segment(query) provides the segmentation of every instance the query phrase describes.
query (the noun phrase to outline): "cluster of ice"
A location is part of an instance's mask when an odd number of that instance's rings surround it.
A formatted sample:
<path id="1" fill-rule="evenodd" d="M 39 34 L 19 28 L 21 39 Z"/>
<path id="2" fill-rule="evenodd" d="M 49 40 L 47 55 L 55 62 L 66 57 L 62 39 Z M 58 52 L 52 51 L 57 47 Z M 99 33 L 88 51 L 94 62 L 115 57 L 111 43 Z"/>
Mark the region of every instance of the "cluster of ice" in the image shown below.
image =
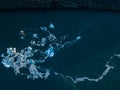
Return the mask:
<path id="1" fill-rule="evenodd" d="M 69 44 L 71 44 L 80 39 L 82 38 L 79 36 L 78 36 L 74 39 L 71 41 L 65 41 L 66 37 L 65 36 L 59 37 L 55 36 L 55 34 L 51 33 L 51 29 L 52 30 L 55 28 L 53 24 L 51 23 L 50 22 L 49 27 L 40 27 L 39 32 L 37 32 L 37 33 L 33 31 L 32 35 L 30 35 L 30 39 L 31 38 L 29 42 L 30 42 L 28 46 L 18 51 L 17 52 L 17 48 L 11 48 L 13 47 L 7 48 L 7 54 L 3 54 L 1 55 L 2 59 L 2 64 L 7 68 L 13 68 L 16 75 L 20 74 L 21 75 L 27 75 L 28 80 L 30 78 L 34 79 L 41 78 L 47 79 L 50 74 L 50 70 L 42 67 L 39 64 L 38 66 L 39 62 L 41 64 L 45 62 L 47 60 L 55 55 L 56 51 L 57 51 Z M 21 39 L 26 39 L 27 35 L 25 31 L 23 30 L 21 30 L 19 34 Z M 42 35 L 40 34 L 45 33 Z M 29 70 L 29 74 L 28 72 Z"/>
<path id="2" fill-rule="evenodd" d="M 56 52 L 57 51 L 63 48 L 67 45 L 69 45 L 73 44 L 82 38 L 80 37 L 82 36 L 78 36 L 71 40 L 72 41 L 67 41 L 67 36 L 65 35 L 59 37 L 51 32 L 55 27 L 52 22 L 51 24 L 50 22 L 49 27 L 47 27 L 43 26 L 39 28 L 39 31 L 37 32 L 31 31 L 34 33 L 31 33 L 28 46 L 18 51 L 17 52 L 17 48 L 11 48 L 13 47 L 7 48 L 7 53 L 5 54 L 1 54 L 2 60 L 2 64 L 7 68 L 13 68 L 16 75 L 20 74 L 21 75 L 26 75 L 28 79 L 36 79 L 41 78 L 46 79 L 50 76 L 51 72 L 51 70 L 47 68 L 41 66 L 41 64 L 43 64 L 50 58 L 54 57 L 54 56 Z M 91 78 L 86 76 L 78 77 L 74 77 L 57 72 L 52 70 L 53 74 L 57 76 L 58 75 L 63 76 L 61 77 L 67 78 L 74 82 L 75 83 L 82 82 L 86 80 L 89 81 L 97 82 L 101 80 L 108 74 L 110 70 L 114 68 L 114 67 L 109 64 L 109 62 L 108 61 L 105 65 L 106 68 L 101 75 L 100 74 L 98 78 Z M 25 40 L 27 36 L 26 31 L 22 30 L 21 30 L 19 34 L 21 39 Z M 120 55 L 118 54 L 113 55 L 119 57 L 120 57 Z"/>

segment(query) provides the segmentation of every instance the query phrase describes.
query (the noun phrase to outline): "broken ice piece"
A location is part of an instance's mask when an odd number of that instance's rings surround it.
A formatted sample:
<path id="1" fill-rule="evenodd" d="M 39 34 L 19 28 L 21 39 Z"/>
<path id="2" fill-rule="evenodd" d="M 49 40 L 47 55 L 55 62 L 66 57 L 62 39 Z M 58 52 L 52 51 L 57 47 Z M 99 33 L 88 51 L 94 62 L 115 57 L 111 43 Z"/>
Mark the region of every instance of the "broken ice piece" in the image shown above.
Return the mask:
<path id="1" fill-rule="evenodd" d="M 1 54 L 2 59 L 4 57 L 6 56 L 3 54 Z"/>
<path id="2" fill-rule="evenodd" d="M 41 46 L 44 46 L 46 42 L 47 39 L 46 38 L 42 38 L 41 42 Z"/>
<path id="3" fill-rule="evenodd" d="M 39 38 L 37 33 L 34 33 L 33 36 L 33 38 Z"/>
<path id="4" fill-rule="evenodd" d="M 23 39 L 24 39 L 25 35 L 26 36 L 24 31 L 22 29 L 20 32 L 20 38 Z"/>
<path id="5" fill-rule="evenodd" d="M 8 58 L 6 58 L 2 60 L 4 61 L 0 62 L 7 68 L 9 68 L 11 65 L 11 60 Z"/>
<path id="6" fill-rule="evenodd" d="M 81 39 L 81 36 L 77 36 L 79 37 L 76 37 L 76 41 L 77 40 Z"/>
<path id="7" fill-rule="evenodd" d="M 55 48 L 51 47 L 49 49 L 44 52 L 46 53 L 48 57 L 53 57 L 54 55 L 54 49 Z"/>
<path id="8" fill-rule="evenodd" d="M 47 27 L 40 27 L 41 30 L 46 31 L 47 31 Z"/>
<path id="9" fill-rule="evenodd" d="M 50 73 L 50 72 L 47 68 L 46 71 L 44 75 L 44 79 L 47 79 L 49 77 Z"/>
<path id="10" fill-rule="evenodd" d="M 9 47 L 11 48 L 7 48 L 7 53 L 8 55 L 12 55 L 16 53 L 16 48 L 15 48 Z"/>
<path id="11" fill-rule="evenodd" d="M 52 22 L 51 24 L 50 22 L 49 27 L 50 29 L 54 29 L 55 28 Z"/>

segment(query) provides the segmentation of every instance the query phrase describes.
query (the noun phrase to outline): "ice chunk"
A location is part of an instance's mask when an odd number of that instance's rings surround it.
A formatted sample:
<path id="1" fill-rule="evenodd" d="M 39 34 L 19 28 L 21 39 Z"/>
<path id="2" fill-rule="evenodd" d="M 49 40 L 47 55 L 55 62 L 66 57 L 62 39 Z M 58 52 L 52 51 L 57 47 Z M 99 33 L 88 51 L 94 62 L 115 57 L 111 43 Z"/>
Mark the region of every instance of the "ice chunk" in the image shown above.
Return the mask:
<path id="1" fill-rule="evenodd" d="M 77 40 L 81 39 L 81 36 L 77 36 L 79 37 L 76 37 L 76 41 Z"/>
<path id="2" fill-rule="evenodd" d="M 3 65 L 7 68 L 11 67 L 9 66 L 11 65 L 5 62 L 2 62 Z"/>
<path id="3" fill-rule="evenodd" d="M 16 48 L 15 48 L 9 47 L 11 48 L 7 48 L 7 53 L 8 55 L 12 55 L 16 53 Z"/>
<path id="4" fill-rule="evenodd" d="M 35 64 L 35 61 L 33 59 L 29 59 L 29 63 L 31 64 Z"/>
<path id="5" fill-rule="evenodd" d="M 19 38 L 24 39 L 24 37 L 22 36 Z"/>
<path id="6" fill-rule="evenodd" d="M 32 47 L 28 46 L 27 49 L 28 51 L 32 51 Z"/>
<path id="7" fill-rule="evenodd" d="M 49 28 L 54 29 L 55 28 L 53 24 L 54 23 L 50 23 Z"/>
<path id="8" fill-rule="evenodd" d="M 33 38 L 39 38 L 37 33 L 34 33 L 33 36 Z"/>
<path id="9" fill-rule="evenodd" d="M 42 46 L 44 46 L 46 42 L 47 39 L 46 38 L 42 38 L 41 45 Z"/>
<path id="10" fill-rule="evenodd" d="M 54 49 L 55 48 L 51 47 L 49 49 L 44 52 L 46 53 L 48 57 L 53 57 L 54 55 Z"/>
<path id="11" fill-rule="evenodd" d="M 24 39 L 25 35 L 26 36 L 24 31 L 22 29 L 20 32 L 20 38 L 23 39 Z"/>
<path id="12" fill-rule="evenodd" d="M 47 79 L 49 77 L 50 73 L 51 72 L 47 69 L 46 68 L 46 72 L 44 76 L 44 79 Z"/>
<path id="13" fill-rule="evenodd" d="M 9 68 L 11 66 L 11 62 L 10 58 L 7 58 L 3 59 L 1 63 L 7 68 Z"/>
<path id="14" fill-rule="evenodd" d="M 6 56 L 3 54 L 1 54 L 1 57 L 4 58 Z"/>
<path id="15" fill-rule="evenodd" d="M 46 31 L 47 31 L 47 27 L 40 27 L 41 30 Z"/>

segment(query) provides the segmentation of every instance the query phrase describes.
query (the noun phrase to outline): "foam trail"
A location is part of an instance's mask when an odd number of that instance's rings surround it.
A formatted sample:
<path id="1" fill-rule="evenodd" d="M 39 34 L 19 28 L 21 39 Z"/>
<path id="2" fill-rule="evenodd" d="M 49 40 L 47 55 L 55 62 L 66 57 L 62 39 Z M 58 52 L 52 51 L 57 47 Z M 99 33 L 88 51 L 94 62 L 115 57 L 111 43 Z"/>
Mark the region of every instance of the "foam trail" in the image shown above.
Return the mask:
<path id="1" fill-rule="evenodd" d="M 102 75 L 97 78 L 94 79 L 94 78 L 85 77 L 81 77 L 75 78 L 71 76 L 66 76 L 60 73 L 55 72 L 55 75 L 61 75 L 62 77 L 71 79 L 74 83 L 82 82 L 86 80 L 94 82 L 97 82 L 103 79 L 105 75 L 106 76 L 110 71 L 110 70 L 114 68 L 114 67 L 109 65 L 109 62 L 107 62 L 108 63 L 104 66 L 107 68 L 103 71 Z"/>
<path id="2" fill-rule="evenodd" d="M 113 55 L 120 58 L 120 54 L 115 54 Z"/>

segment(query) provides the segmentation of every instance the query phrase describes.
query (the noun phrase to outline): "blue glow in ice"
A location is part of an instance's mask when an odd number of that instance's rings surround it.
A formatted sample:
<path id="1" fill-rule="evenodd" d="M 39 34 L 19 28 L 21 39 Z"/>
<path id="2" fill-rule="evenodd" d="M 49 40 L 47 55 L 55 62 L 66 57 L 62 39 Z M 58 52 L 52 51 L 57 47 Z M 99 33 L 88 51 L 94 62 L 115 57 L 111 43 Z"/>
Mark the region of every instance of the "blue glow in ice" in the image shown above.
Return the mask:
<path id="1" fill-rule="evenodd" d="M 33 36 L 33 38 L 39 38 L 37 33 L 34 33 Z"/>
<path id="2" fill-rule="evenodd" d="M 50 23 L 49 28 L 54 29 L 55 28 L 53 24 L 54 23 Z"/>
<path id="3" fill-rule="evenodd" d="M 10 59 L 9 58 L 7 58 L 5 59 L 1 62 L 6 68 L 9 68 L 11 65 Z"/>
<path id="4" fill-rule="evenodd" d="M 49 49 L 44 52 L 46 53 L 48 57 L 53 57 L 54 55 L 54 49 L 55 48 L 51 47 Z"/>

